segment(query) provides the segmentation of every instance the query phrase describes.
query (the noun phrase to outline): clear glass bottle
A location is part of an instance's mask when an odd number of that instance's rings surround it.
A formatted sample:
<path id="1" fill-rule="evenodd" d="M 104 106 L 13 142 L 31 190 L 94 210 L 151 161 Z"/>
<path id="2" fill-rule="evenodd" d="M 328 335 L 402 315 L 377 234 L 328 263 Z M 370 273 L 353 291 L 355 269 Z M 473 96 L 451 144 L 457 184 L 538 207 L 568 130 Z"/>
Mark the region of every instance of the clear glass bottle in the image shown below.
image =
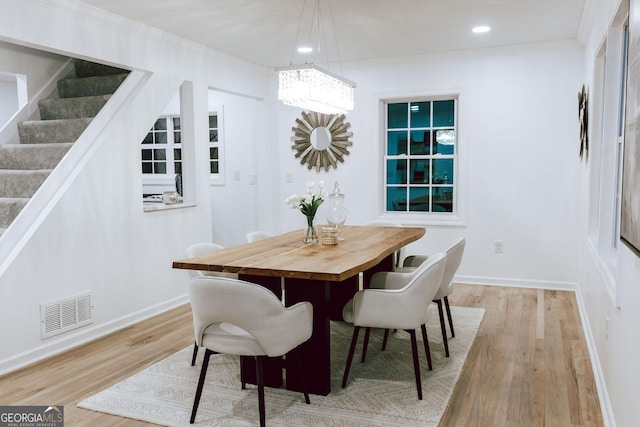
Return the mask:
<path id="1" fill-rule="evenodd" d="M 333 192 L 328 197 L 329 205 L 327 211 L 327 222 L 329 226 L 334 227 L 337 231 L 339 233 L 346 220 L 347 214 L 347 209 L 343 206 L 345 197 L 343 193 L 340 192 L 338 182 L 335 182 Z"/>

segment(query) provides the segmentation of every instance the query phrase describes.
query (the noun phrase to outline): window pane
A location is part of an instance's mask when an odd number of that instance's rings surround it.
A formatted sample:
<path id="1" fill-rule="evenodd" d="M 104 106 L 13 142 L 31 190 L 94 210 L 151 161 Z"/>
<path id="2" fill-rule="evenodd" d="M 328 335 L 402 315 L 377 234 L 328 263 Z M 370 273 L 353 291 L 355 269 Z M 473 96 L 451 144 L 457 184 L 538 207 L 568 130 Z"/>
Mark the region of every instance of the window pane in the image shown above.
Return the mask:
<path id="1" fill-rule="evenodd" d="M 209 115 L 209 160 L 210 160 L 209 164 L 210 174 L 215 175 L 220 173 L 220 152 L 219 141 L 218 116 L 216 115 Z"/>
<path id="2" fill-rule="evenodd" d="M 429 183 L 429 174 L 430 160 L 411 160 L 410 165 L 410 184 L 425 184 Z"/>
<path id="3" fill-rule="evenodd" d="M 455 140 L 455 134 L 454 130 L 436 130 L 436 142 L 435 153 L 444 154 L 454 154 Z"/>
<path id="4" fill-rule="evenodd" d="M 387 155 L 396 155 L 407 154 L 407 131 L 389 131 L 387 136 L 388 142 Z"/>
<path id="5" fill-rule="evenodd" d="M 166 160 L 166 151 L 163 149 L 155 149 L 154 152 L 154 159 L 157 160 Z"/>
<path id="6" fill-rule="evenodd" d="M 387 187 L 387 211 L 406 211 L 406 187 Z"/>
<path id="7" fill-rule="evenodd" d="M 455 125 L 454 120 L 454 100 L 446 100 L 442 101 L 433 101 L 433 127 L 453 126 Z"/>
<path id="8" fill-rule="evenodd" d="M 165 132 L 161 132 L 159 133 L 155 133 L 155 143 L 158 144 L 166 144 L 167 142 L 167 133 Z"/>
<path id="9" fill-rule="evenodd" d="M 166 130 L 167 128 L 166 118 L 161 118 L 157 120 L 154 126 L 154 129 L 157 130 Z"/>
<path id="10" fill-rule="evenodd" d="M 404 159 L 388 159 L 387 162 L 387 184 L 406 184 L 407 180 L 407 161 Z"/>
<path id="11" fill-rule="evenodd" d="M 176 117 L 174 118 L 173 119 L 173 126 L 174 130 L 181 130 L 180 119 L 180 117 Z"/>
<path id="12" fill-rule="evenodd" d="M 411 155 L 430 154 L 430 131 L 411 131 L 411 135 L 410 152 Z"/>
<path id="13" fill-rule="evenodd" d="M 411 128 L 424 127 L 430 127 L 430 102 L 412 102 L 410 108 L 411 116 Z"/>
<path id="14" fill-rule="evenodd" d="M 434 159 L 433 162 L 433 173 L 432 182 L 436 184 L 453 184 L 453 159 Z"/>
<path id="15" fill-rule="evenodd" d="M 153 143 L 153 135 L 152 133 L 148 133 L 145 137 L 142 143 L 144 144 L 148 144 Z"/>
<path id="16" fill-rule="evenodd" d="M 432 191 L 433 212 L 453 212 L 453 187 L 435 187 Z"/>
<path id="17" fill-rule="evenodd" d="M 157 174 L 166 174 L 166 163 L 164 162 L 154 162 L 154 173 Z"/>
<path id="18" fill-rule="evenodd" d="M 152 160 L 152 150 L 148 149 L 143 149 L 142 152 L 142 160 Z"/>
<path id="19" fill-rule="evenodd" d="M 174 143 L 176 144 L 180 144 L 181 142 L 181 132 L 174 132 Z"/>
<path id="20" fill-rule="evenodd" d="M 410 188 L 410 200 L 409 211 L 418 211 L 429 212 L 429 192 L 428 188 Z"/>
<path id="21" fill-rule="evenodd" d="M 174 149 L 174 159 L 177 160 L 182 160 L 181 153 L 181 149 L 177 148 L 179 149 Z"/>
<path id="22" fill-rule="evenodd" d="M 407 114 L 408 104 L 406 103 L 398 103 L 394 104 L 387 104 L 387 128 L 408 128 L 408 112 Z"/>
<path id="23" fill-rule="evenodd" d="M 174 162 L 174 167 L 176 175 L 177 174 L 182 174 L 182 163 L 180 162 Z"/>
<path id="24" fill-rule="evenodd" d="M 151 174 L 152 172 L 152 163 L 148 162 L 143 162 L 142 165 L 142 173 L 145 174 Z"/>

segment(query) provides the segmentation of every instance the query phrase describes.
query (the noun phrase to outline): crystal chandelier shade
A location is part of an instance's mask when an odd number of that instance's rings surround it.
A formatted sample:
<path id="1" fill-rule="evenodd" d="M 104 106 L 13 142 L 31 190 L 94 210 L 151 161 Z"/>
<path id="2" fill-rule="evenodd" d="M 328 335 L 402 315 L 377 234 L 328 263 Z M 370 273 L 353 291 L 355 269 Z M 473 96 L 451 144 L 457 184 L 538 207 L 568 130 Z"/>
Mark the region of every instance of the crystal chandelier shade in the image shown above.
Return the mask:
<path id="1" fill-rule="evenodd" d="M 311 61 L 306 61 L 301 65 L 293 65 L 293 56 L 289 66 L 276 67 L 279 84 L 278 97 L 284 104 L 325 114 L 346 114 L 354 109 L 354 93 L 355 83 L 318 66 Z M 317 34 L 317 46 L 315 50 L 318 60 L 321 49 L 321 40 L 326 45 L 324 38 L 326 34 L 320 15 L 320 0 L 315 0 L 310 27 L 309 37 L 311 40 L 313 34 Z M 305 11 L 307 0 L 304 0 L 295 44 L 298 45 L 300 30 L 303 26 L 303 16 Z M 333 23 L 333 14 L 331 8 L 331 0 L 328 0 L 329 20 L 335 37 L 335 27 Z M 338 60 L 341 70 L 341 63 L 337 39 L 335 44 L 338 55 Z M 304 52 L 314 51 L 309 49 Z"/>
<path id="2" fill-rule="evenodd" d="M 327 114 L 344 114 L 353 110 L 354 104 L 354 91 L 355 83 L 349 81 L 334 75 L 323 69 L 313 64 L 306 64 L 296 66 L 278 67 L 279 79 L 279 85 L 278 98 L 287 105 Z"/>

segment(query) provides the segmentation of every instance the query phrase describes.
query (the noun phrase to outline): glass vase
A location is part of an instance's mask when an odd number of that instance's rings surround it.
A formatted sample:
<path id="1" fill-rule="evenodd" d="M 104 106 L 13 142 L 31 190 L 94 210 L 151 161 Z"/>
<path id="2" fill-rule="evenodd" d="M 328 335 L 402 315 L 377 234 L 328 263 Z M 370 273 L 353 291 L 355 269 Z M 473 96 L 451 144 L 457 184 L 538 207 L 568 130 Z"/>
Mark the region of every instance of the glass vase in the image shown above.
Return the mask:
<path id="1" fill-rule="evenodd" d="M 305 230 L 303 242 L 306 243 L 317 243 L 319 240 L 318 236 L 316 232 L 315 227 L 313 224 L 314 218 L 313 216 L 308 216 L 306 217 L 307 221 L 307 226 Z"/>

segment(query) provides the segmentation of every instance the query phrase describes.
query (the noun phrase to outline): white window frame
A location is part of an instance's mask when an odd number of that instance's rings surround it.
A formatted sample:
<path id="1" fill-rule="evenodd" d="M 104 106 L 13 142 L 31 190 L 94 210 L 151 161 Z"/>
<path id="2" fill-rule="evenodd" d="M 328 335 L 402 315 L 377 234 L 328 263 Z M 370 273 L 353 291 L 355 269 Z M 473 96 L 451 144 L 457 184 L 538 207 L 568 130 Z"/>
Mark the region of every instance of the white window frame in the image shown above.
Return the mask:
<path id="1" fill-rule="evenodd" d="M 392 220 L 409 225 L 433 225 L 456 226 L 465 226 L 462 216 L 463 206 L 461 194 L 463 185 L 462 184 L 461 161 L 462 155 L 460 109 L 462 94 L 456 91 L 438 94 L 424 95 L 414 95 L 402 97 L 380 97 L 380 108 L 382 167 L 381 189 L 382 193 L 381 218 Z M 452 202 L 454 207 L 452 212 L 397 211 L 387 211 L 387 158 L 398 158 L 398 156 L 387 156 L 387 105 L 393 103 L 440 101 L 442 100 L 455 100 L 455 118 L 454 122 L 455 144 L 454 154 L 445 156 L 453 159 L 453 183 L 454 193 Z M 406 155 L 407 160 L 419 157 Z M 437 158 L 430 155 L 426 157 Z"/>
<path id="2" fill-rule="evenodd" d="M 626 104 L 626 49 L 628 44 L 625 40 L 625 27 L 628 22 L 628 6 L 624 2 L 618 10 L 596 59 L 594 73 L 594 96 L 592 104 L 593 111 L 591 147 L 589 155 L 591 179 L 589 222 L 589 241 L 605 277 L 609 295 L 616 306 L 620 303 L 615 277 L 617 276 L 617 251 L 620 244 L 619 234 L 622 164 L 622 149 L 624 142 L 625 110 Z"/>
<path id="3" fill-rule="evenodd" d="M 210 128 L 208 127 L 207 133 L 209 140 L 207 147 L 208 165 L 210 176 L 210 185 L 225 185 L 226 181 L 225 166 L 226 166 L 225 155 L 224 109 L 223 106 L 217 106 L 210 109 L 207 119 L 207 127 L 209 122 L 209 117 L 213 115 L 217 115 L 217 122 L 218 142 L 211 141 L 209 137 Z M 211 173 L 211 162 L 213 161 L 211 158 L 210 152 L 213 147 L 218 149 L 218 173 Z"/>
<path id="4" fill-rule="evenodd" d="M 620 85 L 618 97 L 618 125 L 616 143 L 616 150 L 614 171 L 615 177 L 615 185 L 613 206 L 614 212 L 614 223 L 612 229 L 611 241 L 614 252 L 617 252 L 618 244 L 620 240 L 621 202 L 622 194 L 622 183 L 623 153 L 626 119 L 626 98 L 628 54 L 629 35 L 628 26 L 628 13 L 622 28 L 622 38 L 620 48 L 621 52 L 620 65 Z"/>
<path id="5" fill-rule="evenodd" d="M 176 191 L 176 178 L 174 152 L 175 149 L 180 149 L 182 153 L 182 135 L 180 143 L 175 143 L 174 138 L 174 119 L 179 118 L 181 123 L 179 132 L 182 134 L 182 120 L 180 115 L 163 115 L 158 118 L 147 135 L 152 132 L 156 124 L 159 120 L 165 120 L 167 125 L 167 140 L 166 144 L 155 144 L 140 143 L 141 156 L 142 158 L 142 150 L 146 150 L 165 149 L 165 159 L 166 169 L 165 173 L 160 174 L 152 173 L 142 173 L 143 190 L 143 194 L 161 194 L 165 191 Z M 141 165 L 147 161 L 141 159 Z M 181 158 L 180 163 L 184 162 Z"/>

